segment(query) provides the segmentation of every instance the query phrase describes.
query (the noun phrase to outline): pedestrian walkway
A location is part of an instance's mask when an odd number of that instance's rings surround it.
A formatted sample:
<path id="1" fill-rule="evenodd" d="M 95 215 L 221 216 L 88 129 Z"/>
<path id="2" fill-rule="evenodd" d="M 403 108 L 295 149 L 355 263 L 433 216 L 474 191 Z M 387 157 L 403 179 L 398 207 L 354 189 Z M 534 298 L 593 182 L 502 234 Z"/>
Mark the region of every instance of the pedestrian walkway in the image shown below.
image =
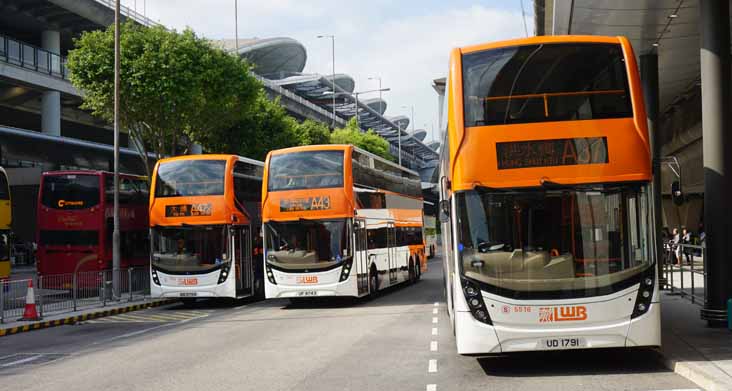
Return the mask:
<path id="1" fill-rule="evenodd" d="M 6 323 L 0 325 L 0 337 L 13 334 L 41 329 L 86 321 L 91 321 L 110 316 L 114 316 L 131 312 L 159 306 L 170 303 L 171 299 L 144 299 L 133 303 L 120 301 L 114 302 L 107 302 L 106 307 L 98 307 L 86 308 L 75 311 L 61 311 L 54 313 L 46 313 L 41 321 L 13 321 Z M 166 317 L 172 321 L 173 317 L 182 318 L 178 315 Z M 200 318 L 201 314 L 195 314 Z"/>
<path id="2" fill-rule="evenodd" d="M 709 391 L 724 390 L 732 390 L 732 331 L 725 328 L 710 328 L 700 317 L 700 306 L 691 303 L 688 299 L 662 292 L 661 296 L 662 306 L 662 341 L 663 345 L 661 351 L 668 367 L 683 376 Z"/>
<path id="3" fill-rule="evenodd" d="M 94 319 L 85 323 L 99 324 L 120 323 L 164 323 L 185 321 L 207 317 L 211 311 L 196 311 L 192 310 L 184 311 L 155 311 L 148 309 L 148 310 L 136 312 L 133 314 L 126 313 L 102 318 Z"/>

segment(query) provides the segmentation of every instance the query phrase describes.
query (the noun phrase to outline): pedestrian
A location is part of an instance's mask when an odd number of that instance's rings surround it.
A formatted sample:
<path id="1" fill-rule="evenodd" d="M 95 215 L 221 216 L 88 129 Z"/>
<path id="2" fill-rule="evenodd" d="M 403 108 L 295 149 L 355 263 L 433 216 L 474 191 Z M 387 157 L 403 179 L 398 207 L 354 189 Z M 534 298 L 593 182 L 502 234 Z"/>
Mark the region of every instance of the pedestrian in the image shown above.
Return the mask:
<path id="1" fill-rule="evenodd" d="M 692 240 L 691 233 L 686 229 L 688 228 L 682 227 L 681 245 L 691 245 L 691 238 Z M 683 253 L 686 259 L 686 263 L 690 265 L 692 261 L 692 248 L 681 246 L 685 248 L 683 248 Z"/>
<path id="2" fill-rule="evenodd" d="M 679 246 L 681 238 L 679 234 L 678 228 L 673 228 L 670 241 L 669 241 L 671 256 L 672 254 L 672 264 L 677 265 L 679 264 L 680 256 L 680 246 Z"/>

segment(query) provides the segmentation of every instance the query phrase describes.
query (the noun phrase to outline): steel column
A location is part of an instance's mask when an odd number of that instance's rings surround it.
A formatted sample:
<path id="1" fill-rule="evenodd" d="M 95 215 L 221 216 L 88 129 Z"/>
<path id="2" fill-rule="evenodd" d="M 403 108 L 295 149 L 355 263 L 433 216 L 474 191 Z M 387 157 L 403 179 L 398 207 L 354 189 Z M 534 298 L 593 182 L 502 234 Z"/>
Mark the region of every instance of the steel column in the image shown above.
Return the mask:
<path id="1" fill-rule="evenodd" d="M 704 227 L 706 234 L 707 255 L 704 260 L 707 273 L 705 281 L 706 293 L 706 303 L 700 314 L 712 326 L 723 326 L 727 316 L 726 302 L 732 295 L 732 270 L 730 263 L 728 247 L 732 245 L 730 214 L 728 201 L 732 188 L 731 157 L 724 153 L 732 151 L 732 138 L 729 134 L 730 29 L 728 0 L 705 0 L 699 2 L 700 12 L 699 26 L 701 31 L 700 54 L 701 76 L 704 183 Z"/>
<path id="2" fill-rule="evenodd" d="M 661 233 L 662 225 L 661 184 L 661 145 L 660 128 L 658 123 L 659 107 L 659 88 L 658 57 L 657 53 L 649 53 L 640 56 L 640 67 L 646 112 L 648 123 L 648 129 L 651 142 L 652 154 L 653 182 L 652 190 L 653 200 L 654 232 L 654 240 L 657 266 L 660 286 L 664 286 L 663 277 L 661 270 L 663 247 L 662 237 Z"/>

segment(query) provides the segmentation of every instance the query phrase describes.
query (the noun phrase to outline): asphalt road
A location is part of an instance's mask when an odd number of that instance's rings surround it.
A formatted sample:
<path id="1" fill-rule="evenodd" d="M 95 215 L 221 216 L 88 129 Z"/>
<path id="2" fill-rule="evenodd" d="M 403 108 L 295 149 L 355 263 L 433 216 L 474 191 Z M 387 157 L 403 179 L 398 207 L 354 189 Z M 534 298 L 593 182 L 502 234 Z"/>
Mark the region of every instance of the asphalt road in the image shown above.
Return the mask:
<path id="1" fill-rule="evenodd" d="M 283 300 L 249 303 L 202 303 L 191 309 L 173 305 L 88 322 L 0 338 L 0 384 L 3 390 L 206 390 L 519 390 L 660 390 L 699 389 L 696 385 L 665 369 L 653 350 L 615 350 L 536 353 L 483 358 L 457 356 L 442 296 L 440 262 L 432 261 L 421 282 L 389 291 L 375 299 L 360 301 L 344 300 L 309 303 L 294 306 Z"/>

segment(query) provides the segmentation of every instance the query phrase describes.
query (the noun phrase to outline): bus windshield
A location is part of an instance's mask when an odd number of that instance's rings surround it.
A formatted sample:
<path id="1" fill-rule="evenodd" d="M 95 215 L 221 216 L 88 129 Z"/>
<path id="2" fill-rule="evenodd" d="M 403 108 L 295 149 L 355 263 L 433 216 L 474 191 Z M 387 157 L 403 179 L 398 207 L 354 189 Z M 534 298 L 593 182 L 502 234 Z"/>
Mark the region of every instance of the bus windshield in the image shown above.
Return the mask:
<path id="1" fill-rule="evenodd" d="M 68 210 L 86 209 L 98 205 L 100 201 L 100 181 L 99 176 L 93 175 L 66 174 L 62 175 L 48 175 L 43 178 L 43 183 L 41 191 L 41 203 L 48 208 Z"/>
<path id="2" fill-rule="evenodd" d="M 302 270 L 322 269 L 334 266 L 350 256 L 346 219 L 335 220 L 303 220 L 293 222 L 269 222 L 265 224 L 266 240 L 267 262 L 273 266 L 285 269 Z"/>
<path id="3" fill-rule="evenodd" d="M 580 43 L 514 46 L 466 54 L 462 58 L 464 101 L 465 127 L 538 122 L 633 117 L 622 48 L 618 44 Z"/>
<path id="4" fill-rule="evenodd" d="M 172 273 L 197 272 L 201 273 L 210 271 L 229 261 L 227 241 L 226 228 L 222 226 L 208 226 L 206 227 L 157 227 L 152 230 L 152 237 L 153 251 L 152 264 L 155 268 Z"/>
<path id="5" fill-rule="evenodd" d="M 161 163 L 158 168 L 156 180 L 155 197 L 162 197 L 201 196 L 220 195 L 224 195 L 224 182 L 226 161 L 222 160 L 181 160 Z"/>
<path id="6" fill-rule="evenodd" d="M 307 151 L 276 155 L 271 156 L 269 166 L 268 191 L 342 187 L 344 174 L 344 152 L 337 150 L 332 151 Z"/>
<path id="7" fill-rule="evenodd" d="M 645 185 L 623 186 L 548 190 L 510 191 L 501 192 L 481 188 L 456 194 L 460 235 L 459 250 L 462 258 L 461 267 L 465 276 L 490 285 L 515 291 L 585 291 L 584 296 L 591 296 L 600 288 L 606 288 L 641 272 L 650 264 L 650 212 L 648 191 Z"/>

